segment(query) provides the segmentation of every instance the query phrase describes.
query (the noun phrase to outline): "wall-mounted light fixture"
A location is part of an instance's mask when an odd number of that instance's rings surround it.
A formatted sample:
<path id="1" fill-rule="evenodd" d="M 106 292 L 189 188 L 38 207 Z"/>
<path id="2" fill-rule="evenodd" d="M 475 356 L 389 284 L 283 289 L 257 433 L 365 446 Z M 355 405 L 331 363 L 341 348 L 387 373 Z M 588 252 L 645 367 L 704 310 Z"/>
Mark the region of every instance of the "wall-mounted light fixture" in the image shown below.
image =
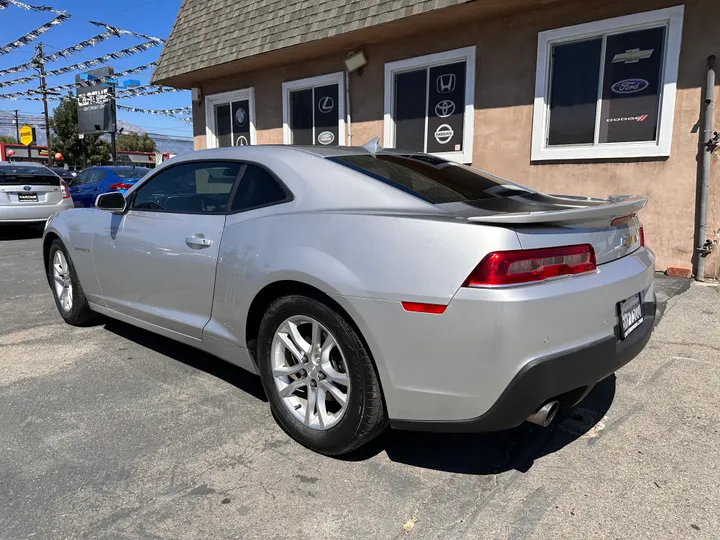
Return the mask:
<path id="1" fill-rule="evenodd" d="M 360 51 L 352 52 L 343 60 L 348 71 L 349 72 L 358 71 L 358 75 L 362 75 L 362 71 L 363 67 L 367 64 L 367 59 L 363 51 L 361 49 Z"/>

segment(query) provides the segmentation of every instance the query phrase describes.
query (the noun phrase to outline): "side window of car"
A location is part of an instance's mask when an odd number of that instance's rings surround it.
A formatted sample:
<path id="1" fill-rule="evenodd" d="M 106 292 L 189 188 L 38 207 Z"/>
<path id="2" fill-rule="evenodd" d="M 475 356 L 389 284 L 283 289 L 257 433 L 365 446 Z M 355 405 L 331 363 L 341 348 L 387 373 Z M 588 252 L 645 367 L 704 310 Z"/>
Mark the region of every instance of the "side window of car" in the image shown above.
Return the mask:
<path id="1" fill-rule="evenodd" d="M 88 183 L 88 178 L 91 171 L 86 170 L 78 174 L 75 178 L 72 183 L 73 186 L 80 186 L 85 184 Z"/>
<path id="2" fill-rule="evenodd" d="M 231 212 L 237 212 L 284 202 L 290 199 L 288 194 L 274 177 L 266 170 L 256 165 L 248 164 L 241 178 L 240 183 L 231 204 Z"/>
<path id="3" fill-rule="evenodd" d="M 143 184 L 136 192 L 132 204 L 132 209 L 173 213 L 212 214 L 224 214 L 227 210 L 229 197 L 241 167 L 239 162 L 192 162 L 178 165 L 163 170 Z"/>
<path id="4" fill-rule="evenodd" d="M 101 182 L 107 177 L 107 173 L 101 170 L 96 170 L 92 178 L 91 182 L 94 183 Z"/>

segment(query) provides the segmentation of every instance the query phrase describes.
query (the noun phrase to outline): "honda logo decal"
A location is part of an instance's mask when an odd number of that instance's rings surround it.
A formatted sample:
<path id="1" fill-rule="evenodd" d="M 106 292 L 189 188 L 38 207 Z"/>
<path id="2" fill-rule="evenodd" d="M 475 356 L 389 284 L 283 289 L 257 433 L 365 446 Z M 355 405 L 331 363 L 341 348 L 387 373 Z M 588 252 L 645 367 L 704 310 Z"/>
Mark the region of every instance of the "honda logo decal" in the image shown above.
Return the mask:
<path id="1" fill-rule="evenodd" d="M 456 77 L 454 73 L 449 73 L 438 76 L 436 83 L 438 93 L 449 93 L 454 91 L 456 82 Z"/>
<path id="2" fill-rule="evenodd" d="M 441 118 L 445 118 L 451 116 L 455 111 L 455 105 L 453 101 L 448 100 L 444 100 L 440 102 L 435 106 L 435 115 Z"/>
<path id="3" fill-rule="evenodd" d="M 334 100 L 330 97 L 325 96 L 321 98 L 318 102 L 318 110 L 322 113 L 327 113 L 331 112 L 334 108 Z"/>

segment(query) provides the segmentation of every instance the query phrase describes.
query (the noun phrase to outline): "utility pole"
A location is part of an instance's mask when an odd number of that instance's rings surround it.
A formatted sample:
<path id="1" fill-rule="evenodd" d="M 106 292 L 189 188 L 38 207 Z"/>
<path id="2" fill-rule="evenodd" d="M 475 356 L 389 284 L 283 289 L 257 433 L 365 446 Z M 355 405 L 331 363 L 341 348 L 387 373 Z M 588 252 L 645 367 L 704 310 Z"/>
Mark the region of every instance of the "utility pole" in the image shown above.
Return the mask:
<path id="1" fill-rule="evenodd" d="M 14 111 L 14 120 L 16 131 L 16 140 L 18 144 L 20 144 L 19 125 L 19 119 L 18 115 L 19 111 L 20 110 L 16 109 Z"/>
<path id="2" fill-rule="evenodd" d="M 42 42 L 39 42 L 36 48 L 36 54 L 33 59 L 39 73 L 40 83 L 39 87 L 42 94 L 43 107 L 44 111 L 45 129 L 47 144 L 47 151 L 48 155 L 47 159 L 48 163 L 48 167 L 52 167 L 53 161 L 50 132 L 47 96 L 47 91 L 45 79 L 45 74 L 43 48 Z"/>

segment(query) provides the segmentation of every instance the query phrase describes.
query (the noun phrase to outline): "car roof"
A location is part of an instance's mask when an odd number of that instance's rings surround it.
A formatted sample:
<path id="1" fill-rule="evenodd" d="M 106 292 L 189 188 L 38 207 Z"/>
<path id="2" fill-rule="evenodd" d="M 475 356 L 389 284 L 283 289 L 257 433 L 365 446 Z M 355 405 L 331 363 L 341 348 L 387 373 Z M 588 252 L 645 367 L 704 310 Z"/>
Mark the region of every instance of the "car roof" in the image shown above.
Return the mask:
<path id="1" fill-rule="evenodd" d="M 402 154 L 417 154 L 418 152 L 396 149 L 384 149 L 380 147 L 374 153 L 365 147 L 349 146 L 331 146 L 289 145 L 253 145 L 251 146 L 240 146 L 198 150 L 177 156 L 168 161 L 175 163 L 200 159 L 241 159 L 261 156 L 270 158 L 271 157 L 290 156 L 295 153 L 300 152 L 323 158 L 351 155 Z"/>

